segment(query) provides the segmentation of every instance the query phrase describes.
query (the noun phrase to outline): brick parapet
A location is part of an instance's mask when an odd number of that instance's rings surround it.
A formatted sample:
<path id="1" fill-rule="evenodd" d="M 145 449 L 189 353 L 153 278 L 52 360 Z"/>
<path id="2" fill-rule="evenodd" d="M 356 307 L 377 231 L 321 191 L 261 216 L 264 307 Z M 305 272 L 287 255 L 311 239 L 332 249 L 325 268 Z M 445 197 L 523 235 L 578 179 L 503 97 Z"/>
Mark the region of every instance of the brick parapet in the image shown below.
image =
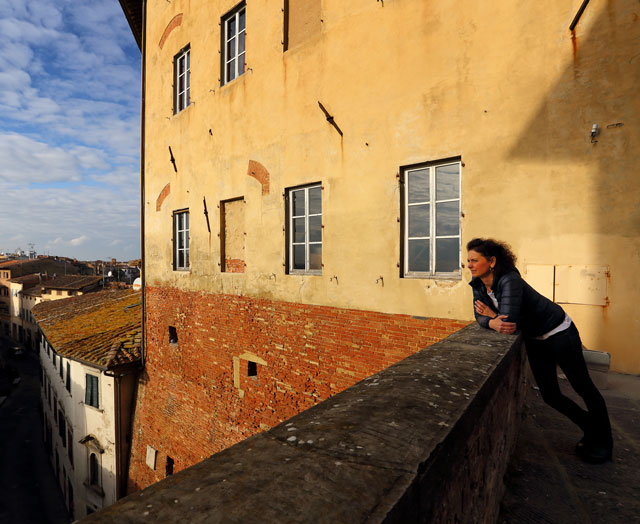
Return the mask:
<path id="1" fill-rule="evenodd" d="M 170 524 L 196 519 L 208 522 L 312 523 L 357 522 L 454 522 L 495 523 L 503 490 L 502 478 L 517 437 L 526 385 L 524 352 L 520 337 L 501 335 L 473 324 L 425 350 L 418 352 L 270 430 L 246 440 L 178 474 L 125 499 L 86 520 L 103 524 L 163 521 Z"/>
<path id="2" fill-rule="evenodd" d="M 276 301 L 264 298 L 185 291 L 168 287 L 148 287 L 147 292 L 147 339 L 145 376 L 140 384 L 135 418 L 130 476 L 130 492 L 163 479 L 166 456 L 173 458 L 177 472 L 258 432 L 272 427 L 402 359 L 464 327 L 468 322 L 437 318 L 418 318 L 410 316 Z M 156 469 L 152 470 L 145 463 L 147 445 L 158 451 Z M 176 328 L 178 343 L 169 343 L 169 326 Z M 256 376 L 249 376 L 249 361 L 255 361 Z"/>

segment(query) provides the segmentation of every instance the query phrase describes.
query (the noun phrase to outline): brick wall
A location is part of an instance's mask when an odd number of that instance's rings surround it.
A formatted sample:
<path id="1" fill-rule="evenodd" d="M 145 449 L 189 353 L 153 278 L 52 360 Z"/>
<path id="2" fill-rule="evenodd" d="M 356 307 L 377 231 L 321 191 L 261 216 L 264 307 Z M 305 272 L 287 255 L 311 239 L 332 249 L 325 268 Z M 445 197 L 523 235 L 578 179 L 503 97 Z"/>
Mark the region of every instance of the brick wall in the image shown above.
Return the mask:
<path id="1" fill-rule="evenodd" d="M 425 319 L 408 316 L 275 301 L 262 298 L 183 291 L 173 288 L 147 287 L 147 356 L 145 373 L 140 383 L 134 425 L 129 490 L 134 491 L 164 478 L 167 455 L 175 461 L 174 472 L 183 469 L 262 430 L 267 429 L 462 328 L 469 322 L 435 318 Z M 148 445 L 157 450 L 156 469 L 152 470 L 144 463 Z M 169 343 L 169 326 L 176 327 L 178 343 Z"/>

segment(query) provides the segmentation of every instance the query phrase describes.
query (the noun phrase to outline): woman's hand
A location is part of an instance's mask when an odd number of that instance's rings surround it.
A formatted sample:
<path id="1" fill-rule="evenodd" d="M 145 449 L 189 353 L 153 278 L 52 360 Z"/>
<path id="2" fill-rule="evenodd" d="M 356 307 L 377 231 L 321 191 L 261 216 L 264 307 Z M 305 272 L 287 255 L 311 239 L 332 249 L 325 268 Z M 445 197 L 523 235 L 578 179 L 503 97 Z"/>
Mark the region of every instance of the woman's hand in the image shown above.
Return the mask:
<path id="1" fill-rule="evenodd" d="M 475 311 L 480 315 L 487 316 L 494 319 L 497 315 L 490 307 L 480 300 L 475 300 L 474 305 Z"/>
<path id="2" fill-rule="evenodd" d="M 502 320 L 509 317 L 506 315 L 499 315 L 489 321 L 489 327 L 500 333 L 505 334 L 513 334 L 516 330 L 516 323 L 508 322 Z"/>

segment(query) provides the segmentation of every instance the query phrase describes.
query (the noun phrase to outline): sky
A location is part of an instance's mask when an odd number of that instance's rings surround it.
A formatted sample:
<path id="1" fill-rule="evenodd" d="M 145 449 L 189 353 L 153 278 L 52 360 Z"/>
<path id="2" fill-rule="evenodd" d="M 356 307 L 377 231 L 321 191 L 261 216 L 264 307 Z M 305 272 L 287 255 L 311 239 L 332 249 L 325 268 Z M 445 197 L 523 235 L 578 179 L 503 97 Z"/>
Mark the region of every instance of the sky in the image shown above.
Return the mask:
<path id="1" fill-rule="evenodd" d="M 65 256 L 86 260 L 105 259 L 131 260 L 140 257 L 139 224 L 139 156 L 140 54 L 118 0 L 0 0 L 0 252 L 12 252 L 19 248 L 27 251 L 32 243 L 38 253 Z"/>

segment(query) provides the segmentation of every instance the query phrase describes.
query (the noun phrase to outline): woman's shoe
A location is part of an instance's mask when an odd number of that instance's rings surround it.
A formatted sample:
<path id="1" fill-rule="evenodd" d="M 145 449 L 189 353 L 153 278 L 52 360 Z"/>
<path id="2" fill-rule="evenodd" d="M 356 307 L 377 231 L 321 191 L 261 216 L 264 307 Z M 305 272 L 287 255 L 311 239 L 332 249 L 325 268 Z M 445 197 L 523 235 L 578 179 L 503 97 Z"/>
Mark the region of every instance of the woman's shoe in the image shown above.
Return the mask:
<path id="1" fill-rule="evenodd" d="M 612 446 L 598 446 L 587 443 L 584 438 L 576 445 L 576 451 L 582 460 L 588 463 L 595 464 L 600 464 L 608 461 L 612 461 Z"/>

